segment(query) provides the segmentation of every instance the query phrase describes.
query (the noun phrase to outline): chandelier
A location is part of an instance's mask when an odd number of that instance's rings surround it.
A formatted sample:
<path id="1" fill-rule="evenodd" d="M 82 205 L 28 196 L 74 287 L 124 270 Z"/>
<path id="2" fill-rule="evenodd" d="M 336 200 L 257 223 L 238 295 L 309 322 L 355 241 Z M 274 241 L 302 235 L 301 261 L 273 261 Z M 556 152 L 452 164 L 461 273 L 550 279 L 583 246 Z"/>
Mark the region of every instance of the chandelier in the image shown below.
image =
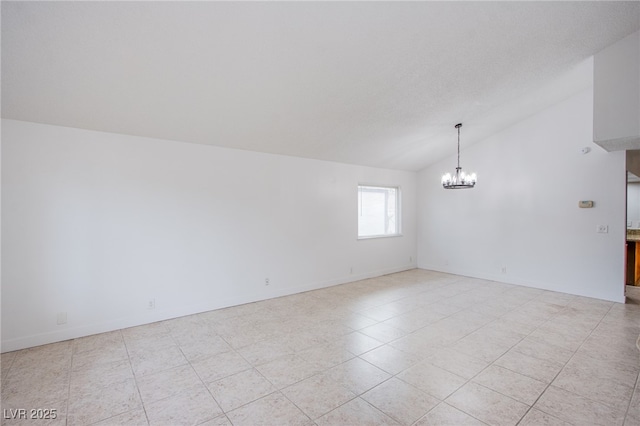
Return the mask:
<path id="1" fill-rule="evenodd" d="M 442 177 L 442 184 L 445 189 L 456 189 L 473 188 L 477 181 L 476 173 L 466 174 L 460 166 L 460 127 L 463 125 L 460 123 L 454 126 L 458 131 L 458 149 L 457 166 L 453 176 L 449 173 L 444 174 Z"/>

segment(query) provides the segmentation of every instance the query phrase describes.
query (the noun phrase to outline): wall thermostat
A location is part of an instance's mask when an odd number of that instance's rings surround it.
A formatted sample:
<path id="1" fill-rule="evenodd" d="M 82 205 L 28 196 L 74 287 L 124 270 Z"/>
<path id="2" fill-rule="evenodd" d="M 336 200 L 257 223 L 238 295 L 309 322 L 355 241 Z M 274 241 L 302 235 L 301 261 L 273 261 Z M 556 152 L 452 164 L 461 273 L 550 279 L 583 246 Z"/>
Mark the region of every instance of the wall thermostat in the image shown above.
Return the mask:
<path id="1" fill-rule="evenodd" d="M 579 201 L 579 207 L 582 208 L 593 208 L 594 204 L 594 202 L 590 200 L 586 200 L 582 201 Z"/>

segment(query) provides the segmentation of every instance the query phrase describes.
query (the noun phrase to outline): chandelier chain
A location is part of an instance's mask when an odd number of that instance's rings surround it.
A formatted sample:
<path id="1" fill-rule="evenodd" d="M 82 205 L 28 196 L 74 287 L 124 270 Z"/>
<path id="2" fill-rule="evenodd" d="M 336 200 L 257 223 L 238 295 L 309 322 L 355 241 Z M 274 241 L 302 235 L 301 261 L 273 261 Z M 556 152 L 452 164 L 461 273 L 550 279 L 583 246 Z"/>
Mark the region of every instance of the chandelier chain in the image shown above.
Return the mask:
<path id="1" fill-rule="evenodd" d="M 460 168 L 460 130 L 461 124 L 456 125 L 458 133 L 457 148 L 457 167 Z"/>

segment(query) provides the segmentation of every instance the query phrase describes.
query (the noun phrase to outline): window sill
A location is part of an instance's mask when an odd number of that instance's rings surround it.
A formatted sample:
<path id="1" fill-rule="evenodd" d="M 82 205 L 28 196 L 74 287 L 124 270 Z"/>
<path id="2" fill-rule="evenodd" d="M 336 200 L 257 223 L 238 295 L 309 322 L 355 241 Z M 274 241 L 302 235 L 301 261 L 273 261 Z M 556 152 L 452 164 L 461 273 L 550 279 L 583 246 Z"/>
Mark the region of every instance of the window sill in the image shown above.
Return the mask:
<path id="1" fill-rule="evenodd" d="M 401 237 L 404 235 L 402 234 L 392 234 L 388 235 L 383 235 L 363 236 L 359 236 L 358 235 L 357 240 L 368 240 L 373 239 L 388 238 Z"/>

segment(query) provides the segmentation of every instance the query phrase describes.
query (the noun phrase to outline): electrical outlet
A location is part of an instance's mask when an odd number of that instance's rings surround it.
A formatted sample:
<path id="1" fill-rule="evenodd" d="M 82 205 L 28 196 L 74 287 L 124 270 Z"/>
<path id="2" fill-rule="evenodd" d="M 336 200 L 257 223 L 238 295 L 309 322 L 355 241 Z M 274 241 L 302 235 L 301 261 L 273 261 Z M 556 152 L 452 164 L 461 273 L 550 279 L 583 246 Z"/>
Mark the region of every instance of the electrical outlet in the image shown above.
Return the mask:
<path id="1" fill-rule="evenodd" d="M 67 313 L 65 312 L 61 312 L 57 314 L 57 323 L 58 325 L 62 325 L 67 323 Z"/>
<path id="2" fill-rule="evenodd" d="M 507 267 L 505 266 L 504 265 L 501 269 L 501 273 L 504 274 L 508 273 L 507 272 Z"/>
<path id="3" fill-rule="evenodd" d="M 353 274 L 353 267 L 350 267 L 350 269 L 349 273 L 352 274 Z"/>
<path id="4" fill-rule="evenodd" d="M 413 260 L 411 255 L 409 258 L 409 263 L 412 263 Z"/>
<path id="5" fill-rule="evenodd" d="M 270 285 L 270 280 L 269 278 L 265 278 L 265 284 L 266 286 Z"/>
<path id="6" fill-rule="evenodd" d="M 155 309 L 155 300 L 154 298 L 150 298 L 148 301 L 147 308 L 150 309 Z"/>
<path id="7" fill-rule="evenodd" d="M 608 226 L 606 225 L 597 225 L 597 233 L 608 233 Z"/>

